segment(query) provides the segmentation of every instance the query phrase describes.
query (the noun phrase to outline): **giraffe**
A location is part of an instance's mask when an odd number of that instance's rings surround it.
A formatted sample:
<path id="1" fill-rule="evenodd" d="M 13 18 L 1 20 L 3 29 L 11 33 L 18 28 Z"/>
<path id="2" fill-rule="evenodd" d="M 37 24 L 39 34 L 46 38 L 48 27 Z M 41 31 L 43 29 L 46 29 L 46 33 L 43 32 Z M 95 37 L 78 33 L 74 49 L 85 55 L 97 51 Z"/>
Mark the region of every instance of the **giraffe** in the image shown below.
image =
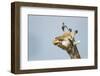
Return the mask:
<path id="1" fill-rule="evenodd" d="M 78 45 L 79 41 L 75 41 L 75 37 L 74 39 L 75 35 L 79 32 L 77 30 L 73 32 L 72 29 L 68 28 L 66 25 L 65 26 L 63 22 L 62 30 L 65 32 L 63 34 L 57 37 L 53 40 L 53 44 L 61 48 L 66 51 L 69 55 L 71 59 L 80 59 L 81 58 L 79 52 L 77 48 L 77 43 Z M 68 31 L 64 31 L 65 27 L 66 27 Z"/>

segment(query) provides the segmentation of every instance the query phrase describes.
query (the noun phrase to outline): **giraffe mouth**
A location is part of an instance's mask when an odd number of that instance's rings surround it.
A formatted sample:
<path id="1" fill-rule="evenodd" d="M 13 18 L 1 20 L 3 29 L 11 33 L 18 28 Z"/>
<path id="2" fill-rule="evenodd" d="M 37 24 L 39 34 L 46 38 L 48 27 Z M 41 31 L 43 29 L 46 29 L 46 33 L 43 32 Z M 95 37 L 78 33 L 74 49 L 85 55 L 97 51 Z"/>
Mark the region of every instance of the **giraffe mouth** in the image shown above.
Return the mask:
<path id="1" fill-rule="evenodd" d="M 56 45 L 62 44 L 61 43 L 61 41 L 56 39 L 54 41 L 53 39 L 53 44 Z"/>
<path id="2" fill-rule="evenodd" d="M 65 50 L 68 48 L 69 45 L 70 44 L 63 40 L 54 39 L 56 40 L 53 40 L 53 44 Z"/>
<path id="3" fill-rule="evenodd" d="M 61 40 L 55 39 L 53 42 L 54 45 L 59 45 L 57 46 L 61 45 L 59 46 L 65 46 L 66 47 L 70 44 L 69 41 Z"/>

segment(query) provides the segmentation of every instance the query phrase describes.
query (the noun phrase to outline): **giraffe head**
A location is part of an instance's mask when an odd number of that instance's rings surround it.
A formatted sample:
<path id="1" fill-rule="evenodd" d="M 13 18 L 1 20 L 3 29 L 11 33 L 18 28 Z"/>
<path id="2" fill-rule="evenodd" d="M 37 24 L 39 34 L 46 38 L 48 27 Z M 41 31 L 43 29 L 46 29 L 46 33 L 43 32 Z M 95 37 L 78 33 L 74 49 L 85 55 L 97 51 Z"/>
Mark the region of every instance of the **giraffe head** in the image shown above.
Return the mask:
<path id="1" fill-rule="evenodd" d="M 53 44 L 65 50 L 66 52 L 67 50 L 67 52 L 70 56 L 71 59 L 81 58 L 76 45 L 80 42 L 79 41 L 75 41 L 75 35 L 79 32 L 77 30 L 73 32 L 72 29 L 68 28 L 65 24 L 64 26 L 64 22 L 62 28 L 62 29 L 64 32 L 63 34 L 57 37 L 53 40 Z M 66 27 L 68 31 L 65 32 L 65 29 Z"/>
<path id="2" fill-rule="evenodd" d="M 57 37 L 53 40 L 53 44 L 56 45 L 61 48 L 64 49 L 68 50 L 70 48 L 74 45 L 78 44 L 79 42 L 80 41 L 76 42 L 74 39 L 75 35 L 79 32 L 77 30 L 74 32 L 71 31 L 73 30 L 65 32 L 64 31 L 63 35 Z"/>

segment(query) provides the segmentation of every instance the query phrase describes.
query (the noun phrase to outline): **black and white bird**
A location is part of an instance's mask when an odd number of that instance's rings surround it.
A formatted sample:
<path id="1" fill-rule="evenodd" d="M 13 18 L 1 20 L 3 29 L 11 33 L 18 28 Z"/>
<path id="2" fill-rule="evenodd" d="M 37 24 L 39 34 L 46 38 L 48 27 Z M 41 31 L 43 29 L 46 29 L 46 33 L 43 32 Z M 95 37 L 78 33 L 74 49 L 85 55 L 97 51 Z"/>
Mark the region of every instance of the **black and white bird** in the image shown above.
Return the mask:
<path id="1" fill-rule="evenodd" d="M 63 24 L 62 29 L 65 33 L 65 27 L 68 31 L 72 32 L 72 29 L 67 27 L 64 23 L 63 21 L 62 26 Z"/>

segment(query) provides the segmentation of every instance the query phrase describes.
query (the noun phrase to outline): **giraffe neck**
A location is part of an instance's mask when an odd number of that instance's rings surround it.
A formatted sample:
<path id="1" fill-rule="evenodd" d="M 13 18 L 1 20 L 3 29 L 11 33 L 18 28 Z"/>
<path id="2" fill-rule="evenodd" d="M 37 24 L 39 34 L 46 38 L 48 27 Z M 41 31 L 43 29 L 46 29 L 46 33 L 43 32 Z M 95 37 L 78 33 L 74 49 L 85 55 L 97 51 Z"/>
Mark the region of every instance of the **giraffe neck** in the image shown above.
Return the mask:
<path id="1" fill-rule="evenodd" d="M 81 58 L 77 48 L 75 44 L 74 46 L 70 46 L 69 48 L 65 49 L 69 55 L 71 59 L 80 59 Z"/>
<path id="2" fill-rule="evenodd" d="M 68 53 L 71 59 L 80 59 L 81 58 L 78 50 L 76 45 L 71 45 L 68 47 L 64 46 L 61 44 L 57 45 Z"/>

